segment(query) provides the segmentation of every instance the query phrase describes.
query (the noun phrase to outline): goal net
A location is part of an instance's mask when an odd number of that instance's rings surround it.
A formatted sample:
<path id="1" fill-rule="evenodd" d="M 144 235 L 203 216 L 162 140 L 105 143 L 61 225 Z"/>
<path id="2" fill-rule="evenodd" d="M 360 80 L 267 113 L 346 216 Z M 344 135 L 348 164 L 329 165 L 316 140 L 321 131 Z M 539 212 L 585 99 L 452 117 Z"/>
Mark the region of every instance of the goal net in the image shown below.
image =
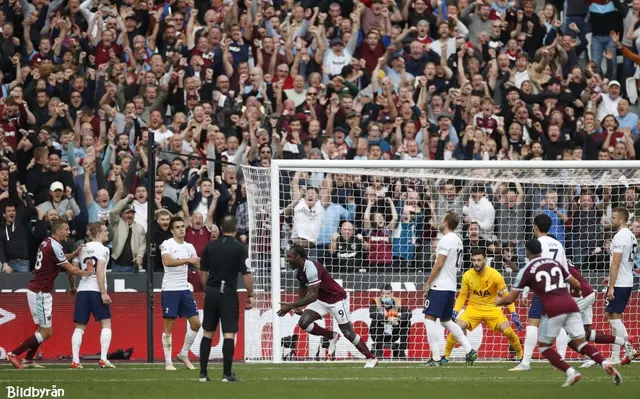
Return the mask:
<path id="1" fill-rule="evenodd" d="M 462 221 L 455 231 L 463 241 L 464 251 L 458 278 L 470 267 L 471 250 L 478 247 L 485 251 L 488 264 L 503 274 L 508 286 L 525 263 L 524 241 L 533 237 L 532 220 L 539 212 L 549 215 L 553 222 L 550 232 L 564 245 L 567 255 L 598 292 L 594 310 L 594 328 L 610 332 L 610 326 L 604 318 L 605 297 L 601 280 L 608 274 L 611 237 L 615 233 L 611 227 L 611 209 L 620 206 L 626 207 L 631 215 L 629 226 L 636 235 L 640 235 L 640 204 L 637 191 L 640 175 L 637 162 L 458 161 L 454 162 L 398 161 L 341 161 L 275 160 L 271 169 L 243 167 L 250 214 L 250 253 L 258 306 L 245 314 L 245 352 L 247 361 L 324 361 L 328 345 L 319 337 L 310 335 L 297 325 L 299 316 L 292 312 L 280 318 L 276 315 L 280 302 L 294 302 L 298 297 L 298 283 L 285 261 L 285 251 L 294 243 L 308 248 L 309 258 L 322 264 L 347 291 L 352 323 L 355 329 L 379 358 L 396 361 L 423 361 L 430 357 L 422 313 L 424 305 L 423 286 L 434 263 L 440 223 L 447 211 L 455 211 Z M 482 360 L 503 362 L 515 356 L 506 338 L 483 323 L 466 335 Z M 640 334 L 639 296 L 637 283 L 623 319 L 630 336 Z M 350 342 L 342 338 L 337 345 L 335 360 L 363 359 Z M 327 316 L 317 322 L 320 326 L 337 331 L 339 327 Z M 528 309 L 517 304 L 516 311 L 525 325 Z M 449 357 L 453 360 L 464 357 L 463 350 L 457 345 Z M 447 333 L 440 327 L 440 351 L 444 353 Z M 605 354 L 611 355 L 612 347 L 601 347 Z M 578 359 L 569 349 L 566 357 Z M 518 335 L 524 341 L 524 330 Z"/>

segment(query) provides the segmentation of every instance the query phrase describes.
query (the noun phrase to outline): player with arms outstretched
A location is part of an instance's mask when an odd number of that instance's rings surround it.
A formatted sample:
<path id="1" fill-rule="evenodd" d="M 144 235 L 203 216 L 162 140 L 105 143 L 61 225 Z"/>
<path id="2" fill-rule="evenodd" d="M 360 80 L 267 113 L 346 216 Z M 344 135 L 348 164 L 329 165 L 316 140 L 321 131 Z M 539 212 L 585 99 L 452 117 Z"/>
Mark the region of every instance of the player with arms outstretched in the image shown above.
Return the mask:
<path id="1" fill-rule="evenodd" d="M 325 315 L 330 314 L 336 321 L 342 333 L 366 358 L 365 368 L 374 368 L 378 362 L 377 358 L 372 354 L 360 336 L 356 334 L 351 323 L 349 308 L 346 298 L 346 292 L 331 276 L 327 270 L 321 264 L 308 260 L 306 250 L 302 247 L 294 245 L 287 252 L 287 263 L 296 273 L 296 278 L 300 284 L 299 295 L 300 299 L 293 303 L 282 303 L 278 314 L 281 318 L 292 310 L 300 313 L 298 309 L 306 306 L 298 322 L 299 326 L 310 334 L 325 337 L 331 341 L 328 350 L 328 355 L 333 357 L 340 334 L 319 326 L 315 321 L 322 319 Z"/>
<path id="2" fill-rule="evenodd" d="M 495 305 L 498 294 L 506 294 L 508 290 L 503 277 L 497 270 L 487 265 L 485 253 L 482 248 L 473 248 L 471 252 L 472 269 L 465 272 L 462 278 L 462 284 L 460 293 L 457 298 L 454 307 L 453 318 L 462 330 L 472 331 L 483 322 L 493 331 L 500 331 L 508 338 L 509 342 L 516 352 L 516 357 L 521 358 L 523 354 L 519 339 L 503 312 L 503 310 Z M 443 362 L 447 362 L 456 343 L 453 334 L 449 334 L 446 343 Z M 508 307 L 511 314 L 511 319 L 521 331 L 523 327 L 512 303 Z M 470 302 L 462 315 L 458 318 L 458 313 L 465 304 L 468 296 Z"/>
<path id="3" fill-rule="evenodd" d="M 626 208 L 619 207 L 612 210 L 611 224 L 613 229 L 617 231 L 611 243 L 611 257 L 609 275 L 606 281 L 608 285 L 605 315 L 612 329 L 612 334 L 628 341 L 628 334 L 625 326 L 622 321 L 622 315 L 625 310 L 631 295 L 633 284 L 633 275 L 634 261 L 638 246 L 636 237 L 627 226 L 630 214 Z M 616 364 L 620 362 L 620 345 L 613 343 L 611 359 Z"/>
<path id="4" fill-rule="evenodd" d="M 548 235 L 552 225 L 552 220 L 547 214 L 539 214 L 534 219 L 534 224 L 533 228 L 535 237 L 540 241 L 542 252 L 542 257 L 554 260 L 561 264 L 568 273 L 567 261 L 564 249 L 561 243 L 554 238 Z M 524 345 L 524 352 L 521 363 L 520 363 L 509 371 L 529 371 L 531 359 L 537 343 L 539 327 L 542 316 L 542 304 L 537 296 L 533 295 L 528 314 Z M 560 329 L 557 339 L 556 346 L 562 358 L 565 357 L 567 345 L 569 341 L 566 333 L 564 329 Z M 526 304 L 526 298 L 528 295 L 528 287 L 523 292 L 523 304 Z"/>
<path id="5" fill-rule="evenodd" d="M 112 336 L 111 325 L 111 313 L 110 308 L 111 300 L 107 292 L 106 268 L 110 257 L 110 250 L 103 245 L 109 240 L 109 231 L 103 222 L 94 222 L 87 225 L 87 234 L 90 241 L 82 249 L 78 257 L 73 260 L 73 265 L 83 270 L 94 268 L 95 274 L 82 278 L 78 286 L 78 293 L 76 297 L 74 313 L 74 320 L 76 326 L 71 339 L 72 349 L 72 363 L 70 367 L 74 369 L 82 369 L 79 358 L 79 354 L 85 328 L 92 314 L 95 320 L 101 323 L 100 345 L 101 349 L 99 364 L 100 368 L 116 368 L 113 364 L 108 361 L 107 356 Z"/>
<path id="6" fill-rule="evenodd" d="M 585 330 L 585 336 L 588 341 L 603 344 L 616 344 L 624 347 L 625 357 L 620 363 L 624 365 L 628 364 L 638 356 L 638 352 L 634 348 L 633 342 L 631 338 L 628 339 L 607 334 L 601 331 L 591 330 L 591 326 L 593 319 L 593 304 L 596 298 L 596 293 L 577 268 L 573 264 L 569 259 L 568 264 L 570 274 L 579 282 L 581 290 L 581 297 L 574 297 L 578 306 Z M 583 368 L 589 368 L 597 363 L 592 360 L 588 360 L 579 367 Z"/>
<path id="7" fill-rule="evenodd" d="M 33 358 L 41 343 L 48 339 L 52 336 L 52 292 L 54 288 L 54 282 L 62 267 L 67 272 L 69 279 L 69 293 L 72 297 L 76 295 L 75 282 L 75 276 L 87 277 L 95 273 L 92 266 L 83 271 L 75 268 L 68 262 L 81 251 L 82 245 L 72 254 L 65 255 L 61 242 L 67 239 L 70 233 L 68 222 L 61 220 L 54 220 L 51 224 L 51 237 L 46 238 L 39 246 L 35 265 L 34 276 L 28 285 L 27 297 L 29 307 L 33 320 L 37 327 L 37 332 L 26 339 L 12 351 L 7 353 L 7 360 L 15 367 L 19 369 L 23 368 L 18 356 L 28 350 L 25 360 L 25 365 L 32 365 Z"/>
<path id="8" fill-rule="evenodd" d="M 457 273 L 461 266 L 463 251 L 463 245 L 461 240 L 454 232 L 460 222 L 457 214 L 453 212 L 448 212 L 441 223 L 440 230 L 443 235 L 438 244 L 436 254 L 437 258 L 431 273 L 424 285 L 424 289 L 426 300 L 424 309 L 427 338 L 431 352 L 431 358 L 424 366 L 435 367 L 440 366 L 441 360 L 438 338 L 438 329 L 435 322 L 439 318 L 442 326 L 447 329 L 457 342 L 461 344 L 465 351 L 467 364 L 472 365 L 477 358 L 477 353 L 470 345 L 461 327 L 452 321 L 455 298 L 457 287 Z"/>
<path id="9" fill-rule="evenodd" d="M 559 262 L 542 257 L 542 247 L 540 241 L 532 239 L 525 244 L 526 253 L 529 263 L 519 271 L 511 292 L 505 296 L 496 300 L 496 305 L 503 306 L 513 303 L 518 298 L 525 287 L 529 287 L 538 297 L 542 305 L 541 334 L 539 338 L 539 351 L 553 366 L 565 372 L 567 376 L 564 387 L 571 386 L 580 380 L 581 376 L 575 369 L 565 362 L 552 346 L 561 328 L 565 329 L 570 338 L 570 346 L 579 353 L 588 356 L 602 366 L 605 371 L 611 376 L 616 385 L 621 384 L 622 378 L 611 362 L 605 360 L 595 347 L 586 342 L 582 319 L 579 312 L 579 308 L 568 289 L 569 284 L 575 296 L 580 296 L 580 283 Z"/>
<path id="10" fill-rule="evenodd" d="M 187 317 L 190 327 L 186 333 L 184 344 L 177 358 L 179 361 L 183 362 L 186 368 L 191 370 L 195 369 L 188 357 L 188 352 L 196 337 L 201 325 L 197 305 L 188 286 L 188 263 L 199 269 L 200 260 L 193 245 L 184 241 L 186 230 L 185 223 L 181 217 L 172 217 L 169 225 L 173 238 L 164 241 L 161 245 L 161 253 L 164 269 L 164 273 L 161 290 L 161 304 L 163 312 L 164 328 L 162 335 L 162 342 L 165 359 L 165 370 L 172 371 L 176 370 L 172 362 L 172 330 L 177 317 Z"/>

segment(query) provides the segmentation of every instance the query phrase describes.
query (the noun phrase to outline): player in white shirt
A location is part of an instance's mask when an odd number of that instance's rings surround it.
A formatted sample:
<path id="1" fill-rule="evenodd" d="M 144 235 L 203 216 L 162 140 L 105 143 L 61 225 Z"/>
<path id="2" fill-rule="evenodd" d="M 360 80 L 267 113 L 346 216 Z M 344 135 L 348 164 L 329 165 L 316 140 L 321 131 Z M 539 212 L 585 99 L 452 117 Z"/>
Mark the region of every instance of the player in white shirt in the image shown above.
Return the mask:
<path id="1" fill-rule="evenodd" d="M 185 223 L 181 217 L 172 217 L 169 225 L 173 238 L 164 241 L 161 245 L 161 253 L 164 269 L 164 273 L 161 290 L 161 304 L 163 313 L 164 329 L 162 336 L 162 341 L 165 359 L 165 370 L 173 371 L 177 370 L 172 363 L 172 330 L 177 317 L 187 317 L 190 327 L 187 331 L 182 349 L 177 358 L 184 363 L 187 369 L 195 369 L 189 359 L 188 352 L 201 326 L 197 305 L 189 288 L 188 281 L 188 269 L 190 264 L 199 269 L 200 261 L 193 245 L 184 241 L 186 230 Z"/>
<path id="2" fill-rule="evenodd" d="M 441 223 L 440 230 L 443 235 L 440 239 L 437 248 L 437 257 L 432 272 L 425 283 L 424 290 L 426 299 L 424 309 L 427 338 L 431 350 L 432 358 L 424 365 L 433 367 L 440 366 L 441 358 L 439 344 L 438 329 L 435 322 L 439 319 L 442 326 L 448 330 L 465 350 L 467 364 L 472 365 L 477 358 L 477 352 L 473 350 L 461 328 L 452 320 L 457 284 L 457 273 L 461 268 L 463 253 L 463 245 L 461 240 L 454 232 L 459 223 L 459 216 L 454 212 L 448 212 Z"/>
<path id="3" fill-rule="evenodd" d="M 540 243 L 542 248 L 541 257 L 554 260 L 559 263 L 568 271 L 568 266 L 564 248 L 561 243 L 554 238 L 548 235 L 552 225 L 552 220 L 547 214 L 539 214 L 534 219 L 534 223 L 533 230 L 536 237 Z M 532 299 L 528 314 L 524 345 L 523 346 L 523 357 L 520 363 L 509 371 L 526 371 L 530 370 L 530 364 L 532 356 L 538 341 L 539 326 L 542 318 L 542 305 L 538 297 L 534 295 Z M 556 341 L 556 345 L 557 351 L 564 360 L 569 340 L 565 330 L 561 329 Z M 529 292 L 526 289 L 523 293 L 524 303 Z"/>
<path id="4" fill-rule="evenodd" d="M 622 321 L 622 315 L 627 305 L 632 292 L 634 260 L 636 255 L 638 245 L 636 237 L 627 226 L 630 214 L 626 208 L 619 207 L 612 210 L 611 224 L 613 229 L 617 231 L 611 243 L 611 257 L 609 274 L 605 315 L 612 328 L 612 335 L 628 340 L 628 334 L 625 326 Z M 610 361 L 620 363 L 620 345 L 613 344 Z"/>
<path id="5" fill-rule="evenodd" d="M 110 250 L 103 245 L 109 240 L 109 231 L 103 222 L 94 222 L 87 225 L 87 235 L 90 242 L 83 246 L 78 256 L 72 260 L 74 266 L 85 270 L 90 266 L 94 268 L 94 275 L 82 277 L 78 286 L 74 312 L 74 321 L 76 325 L 71 339 L 72 351 L 72 360 L 71 369 L 81 369 L 79 354 L 85 329 L 92 314 L 95 320 L 100 322 L 102 327 L 100 337 L 101 352 L 99 363 L 100 368 L 116 368 L 107 359 L 108 350 L 110 345 L 112 335 L 111 326 L 111 313 L 110 308 L 111 300 L 107 292 L 106 268 L 110 257 Z"/>

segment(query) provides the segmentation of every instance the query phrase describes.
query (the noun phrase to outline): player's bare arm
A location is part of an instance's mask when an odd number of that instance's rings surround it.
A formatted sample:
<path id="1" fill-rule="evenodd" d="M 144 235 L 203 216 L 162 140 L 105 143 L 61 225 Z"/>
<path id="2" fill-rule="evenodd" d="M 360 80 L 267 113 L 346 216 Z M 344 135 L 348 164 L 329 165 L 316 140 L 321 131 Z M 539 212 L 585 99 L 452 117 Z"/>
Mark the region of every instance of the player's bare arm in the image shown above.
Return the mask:
<path id="1" fill-rule="evenodd" d="M 434 280 L 436 279 L 440 272 L 448 256 L 440 254 L 442 255 L 438 255 L 436 262 L 426 282 L 424 287 L 424 291 L 425 295 L 427 295 L 430 287 Z"/>
<path id="2" fill-rule="evenodd" d="M 571 286 L 572 295 L 575 297 L 580 297 L 581 295 L 581 290 L 579 281 L 575 278 L 575 277 L 571 276 L 565 281 Z"/>
<path id="3" fill-rule="evenodd" d="M 614 293 L 614 286 L 617 279 L 621 262 L 622 256 L 622 252 L 613 252 L 612 257 L 610 268 L 608 281 L 607 300 L 611 301 L 615 298 Z"/>
<path id="4" fill-rule="evenodd" d="M 247 294 L 246 309 L 250 309 L 254 307 L 254 303 L 253 279 L 252 274 L 248 273 L 243 275 L 242 274 L 244 285 L 247 291 Z"/>
<path id="5" fill-rule="evenodd" d="M 498 296 L 496 299 L 496 305 L 499 306 L 506 306 L 511 304 L 517 300 L 519 298 L 522 291 L 516 289 L 512 289 L 508 294 L 502 297 Z"/>
<path id="6" fill-rule="evenodd" d="M 81 269 L 74 267 L 71 263 L 67 262 L 64 263 L 60 265 L 65 271 L 66 271 L 68 275 L 78 276 L 82 277 L 86 277 L 91 276 L 94 272 L 94 267 L 91 265 L 87 265 L 87 269 L 83 271 Z"/>
<path id="7" fill-rule="evenodd" d="M 111 300 L 107 292 L 106 283 L 105 285 L 106 278 L 105 273 L 106 275 L 106 265 L 105 260 L 99 259 L 96 267 L 97 281 L 103 303 L 103 304 L 107 305 L 111 305 Z"/>
<path id="8" fill-rule="evenodd" d="M 187 263 L 194 264 L 191 262 L 195 262 L 195 260 L 193 259 L 197 259 L 198 269 L 199 267 L 199 258 L 192 258 L 175 259 L 171 258 L 171 255 L 167 253 L 163 254 L 162 253 L 162 258 L 164 266 L 169 267 L 177 267 L 185 265 L 185 263 Z"/>
<path id="9" fill-rule="evenodd" d="M 202 288 L 207 286 L 208 274 L 208 270 L 200 270 L 199 272 L 200 274 L 200 278 Z"/>
<path id="10" fill-rule="evenodd" d="M 70 262 L 76 257 L 78 256 L 81 251 L 84 247 L 84 244 L 82 244 L 78 246 L 75 251 L 69 254 L 66 254 L 64 255 L 66 259 Z"/>
<path id="11" fill-rule="evenodd" d="M 278 315 L 281 317 L 285 315 L 292 310 L 298 308 L 308 305 L 316 301 L 319 293 L 320 284 L 319 283 L 307 287 L 306 295 L 295 302 L 290 304 L 288 303 L 281 303 L 281 308 L 278 312 Z"/>

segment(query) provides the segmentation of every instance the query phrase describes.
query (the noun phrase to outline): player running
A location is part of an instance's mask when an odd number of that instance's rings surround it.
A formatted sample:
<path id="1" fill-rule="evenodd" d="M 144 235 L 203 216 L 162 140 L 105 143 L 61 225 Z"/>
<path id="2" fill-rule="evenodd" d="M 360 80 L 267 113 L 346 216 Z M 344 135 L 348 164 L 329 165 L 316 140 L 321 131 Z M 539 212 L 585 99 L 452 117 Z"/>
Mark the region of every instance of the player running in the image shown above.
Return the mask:
<path id="1" fill-rule="evenodd" d="M 611 326 L 613 335 L 628 340 L 628 334 L 625 326 L 622 321 L 622 315 L 627 305 L 632 292 L 634 260 L 636 255 L 638 245 L 636 237 L 627 226 L 629 215 L 628 209 L 621 207 L 617 207 L 612 210 L 611 226 L 617 231 L 611 243 L 611 256 L 609 276 L 605 283 L 608 284 L 605 316 Z M 620 345 L 613 344 L 610 360 L 616 364 L 620 363 Z"/>
<path id="2" fill-rule="evenodd" d="M 571 340 L 570 345 L 574 350 L 587 356 L 603 366 L 604 370 L 611 376 L 616 386 L 622 382 L 622 378 L 611 362 L 605 360 L 595 347 L 585 341 L 585 333 L 578 306 L 567 289 L 569 283 L 575 296 L 580 296 L 580 284 L 559 262 L 542 257 L 542 247 L 540 241 L 533 239 L 525 243 L 526 253 L 529 263 L 519 271 L 511 292 L 505 296 L 496 300 L 496 305 L 501 306 L 513 303 L 520 295 L 524 287 L 529 287 L 538 297 L 542 305 L 541 334 L 539 338 L 539 351 L 555 367 L 565 372 L 568 377 L 562 387 L 574 385 L 581 379 L 581 375 L 572 367 L 564 361 L 552 347 L 555 340 L 561 328 L 565 329 Z"/>
<path id="3" fill-rule="evenodd" d="M 180 217 L 172 217 L 169 225 L 173 238 L 164 241 L 161 245 L 161 253 L 164 269 L 164 273 L 161 290 L 161 305 L 163 310 L 164 330 L 162 336 L 162 341 L 165 359 L 165 370 L 172 371 L 176 370 L 172 362 L 172 330 L 177 317 L 187 317 L 190 327 L 186 332 L 185 341 L 177 359 L 183 362 L 186 368 L 191 370 L 195 369 L 188 357 L 188 352 L 196 337 L 201 325 L 197 305 L 188 286 L 188 263 L 199 269 L 200 260 L 193 245 L 184 241 L 186 230 L 184 220 Z"/>
<path id="4" fill-rule="evenodd" d="M 82 369 L 79 358 L 79 354 L 85 329 L 92 314 L 95 320 L 101 323 L 100 345 L 101 349 L 99 364 L 100 368 L 115 368 L 115 366 L 106 359 L 112 336 L 111 325 L 111 313 L 110 308 L 111 300 L 107 292 L 106 268 L 110 257 L 110 250 L 103 245 L 109 238 L 109 231 L 103 222 L 95 222 L 87 225 L 87 234 L 90 240 L 82 249 L 78 257 L 73 260 L 73 265 L 83 270 L 91 267 L 96 272 L 90 276 L 83 277 L 78 286 L 78 292 L 75 303 L 74 318 L 76 326 L 71 339 L 72 351 L 72 369 Z"/>
<path id="5" fill-rule="evenodd" d="M 585 336 L 588 341 L 603 344 L 616 344 L 624 347 L 625 357 L 620 363 L 624 365 L 628 364 L 638 356 L 638 352 L 634 348 L 633 341 L 631 338 L 627 339 L 607 334 L 601 331 L 591 330 L 591 326 L 593 319 L 593 303 L 595 302 L 596 294 L 594 290 L 582 275 L 578 269 L 576 269 L 570 260 L 568 260 L 569 272 L 580 283 L 581 293 L 581 297 L 574 297 L 579 309 L 585 332 Z M 579 367 L 582 368 L 589 368 L 597 363 L 589 359 Z"/>
<path id="6" fill-rule="evenodd" d="M 463 245 L 461 240 L 454 232 L 460 222 L 457 213 L 449 212 L 445 215 L 439 229 L 443 235 L 440 240 L 437 247 L 437 259 L 430 275 L 424 285 L 425 299 L 425 307 L 424 311 L 427 336 L 432 358 L 424 366 L 435 367 L 440 366 L 441 360 L 437 327 L 435 321 L 439 318 L 442 326 L 451 332 L 456 341 L 462 345 L 465 351 L 467 364 L 472 365 L 477 358 L 477 352 L 473 350 L 460 326 L 452 321 L 455 297 L 457 286 L 457 273 L 461 266 L 463 251 Z"/>
<path id="7" fill-rule="evenodd" d="M 38 367 L 33 364 L 33 358 L 42 342 L 52 337 L 52 293 L 54 286 L 54 282 L 60 271 L 61 266 L 67 272 L 69 279 L 69 294 L 73 297 L 76 293 L 74 276 L 88 277 L 94 273 L 93 266 L 89 266 L 86 270 L 82 271 L 73 267 L 69 261 L 75 257 L 80 251 L 82 246 L 78 247 L 74 253 L 65 255 L 60 242 L 66 240 L 70 233 L 68 222 L 63 220 L 54 220 L 51 224 L 51 237 L 46 238 L 39 246 L 35 265 L 34 276 L 28 285 L 27 297 L 30 311 L 34 322 L 37 327 L 36 333 L 26 339 L 12 351 L 7 353 L 7 359 L 15 368 L 22 369 L 24 365 L 20 363 L 19 356 L 27 350 L 24 367 Z"/>
<path id="8" fill-rule="evenodd" d="M 356 334 L 351 323 L 349 308 L 346 298 L 346 292 L 331 276 L 327 270 L 321 264 L 308 260 L 306 250 L 302 247 L 294 245 L 287 252 L 287 263 L 296 273 L 296 279 L 300 282 L 299 295 L 300 299 L 293 303 L 282 303 L 278 314 L 281 318 L 293 310 L 301 316 L 297 324 L 309 334 L 328 338 L 330 342 L 327 355 L 333 356 L 335 352 L 337 343 L 340 337 L 339 333 L 331 331 L 319 326 L 315 321 L 321 319 L 329 313 L 336 321 L 342 333 L 366 358 L 365 368 L 373 368 L 378 364 L 378 360 L 370 351 L 360 336 Z M 298 309 L 307 306 L 303 312 Z"/>
<path id="9" fill-rule="evenodd" d="M 497 294 L 503 295 L 508 292 L 503 276 L 495 269 L 487 265 L 484 249 L 473 248 L 471 254 L 472 269 L 464 273 L 460 292 L 455 303 L 453 314 L 453 318 L 462 330 L 472 331 L 483 322 L 493 331 L 500 331 L 508 338 L 509 342 L 516 352 L 517 358 L 522 358 L 523 354 L 519 338 L 504 315 L 503 310 L 495 305 Z M 449 334 L 446 343 L 443 363 L 447 362 L 456 342 L 452 334 Z M 515 306 L 510 304 L 509 309 L 513 323 L 522 331 L 523 327 L 515 310 Z M 458 313 L 465 303 L 469 296 L 469 303 L 463 314 L 458 318 Z"/>
<path id="10" fill-rule="evenodd" d="M 561 264 L 568 273 L 567 261 L 564 249 L 561 243 L 554 238 L 548 235 L 552 225 L 552 220 L 547 214 L 539 214 L 534 219 L 534 235 L 540 241 L 542 250 L 542 257 L 554 260 Z M 542 305 L 539 299 L 534 295 L 531 302 L 528 314 L 524 346 L 524 354 L 521 362 L 509 371 L 528 371 L 531 369 L 530 364 L 538 339 L 539 326 L 541 321 L 542 314 Z M 556 346 L 562 358 L 564 359 L 568 342 L 568 338 L 564 329 L 561 329 L 558 335 Z M 528 290 L 526 287 L 523 293 L 524 300 L 522 301 L 526 306 L 526 298 L 528 295 Z"/>

